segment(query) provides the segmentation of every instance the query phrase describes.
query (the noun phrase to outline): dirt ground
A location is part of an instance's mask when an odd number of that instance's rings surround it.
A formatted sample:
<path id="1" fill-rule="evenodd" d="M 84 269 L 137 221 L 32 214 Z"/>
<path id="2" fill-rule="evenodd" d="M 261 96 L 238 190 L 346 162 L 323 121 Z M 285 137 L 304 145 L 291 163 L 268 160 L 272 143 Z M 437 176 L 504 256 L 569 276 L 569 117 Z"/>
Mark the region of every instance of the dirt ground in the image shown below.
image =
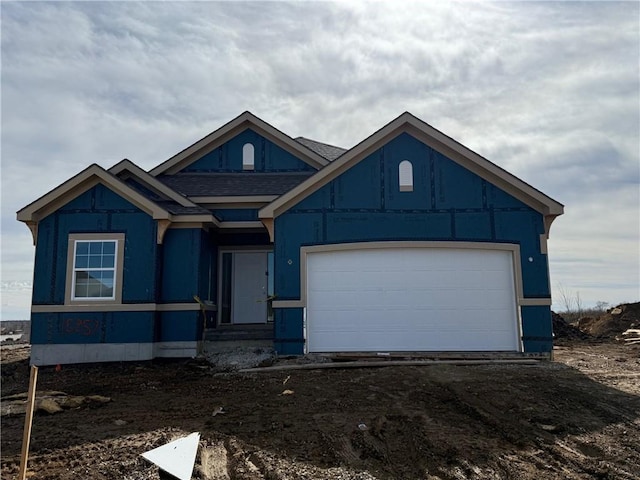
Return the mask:
<path id="1" fill-rule="evenodd" d="M 71 366 L 40 368 L 37 391 L 56 390 L 72 395 L 100 395 L 112 398 L 108 404 L 89 403 L 51 415 L 38 412 L 34 418 L 28 474 L 35 479 L 158 479 L 158 469 L 139 454 L 195 431 L 202 433 L 194 479 L 258 480 L 318 479 L 640 479 L 640 345 L 626 345 L 613 341 L 566 341 L 555 349 L 555 361 L 531 365 L 513 364 L 402 366 L 398 367 L 285 371 L 252 373 L 221 373 L 203 360 L 183 360 Z M 26 391 L 28 386 L 28 346 L 2 347 L 2 397 Z M 1 479 L 15 479 L 18 472 L 24 415 L 2 416 L 1 447 Z"/>

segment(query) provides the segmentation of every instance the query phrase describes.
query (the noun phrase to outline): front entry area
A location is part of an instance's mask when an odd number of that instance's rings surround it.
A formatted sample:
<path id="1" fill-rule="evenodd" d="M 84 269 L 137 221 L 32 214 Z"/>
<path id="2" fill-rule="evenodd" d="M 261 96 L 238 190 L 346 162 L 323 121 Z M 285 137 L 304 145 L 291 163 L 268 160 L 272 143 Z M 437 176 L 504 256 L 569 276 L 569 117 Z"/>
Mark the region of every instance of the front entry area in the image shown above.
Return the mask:
<path id="1" fill-rule="evenodd" d="M 273 253 L 266 251 L 229 251 L 220 253 L 220 295 L 219 324 L 264 324 L 272 320 L 268 303 L 269 299 L 273 294 Z"/>

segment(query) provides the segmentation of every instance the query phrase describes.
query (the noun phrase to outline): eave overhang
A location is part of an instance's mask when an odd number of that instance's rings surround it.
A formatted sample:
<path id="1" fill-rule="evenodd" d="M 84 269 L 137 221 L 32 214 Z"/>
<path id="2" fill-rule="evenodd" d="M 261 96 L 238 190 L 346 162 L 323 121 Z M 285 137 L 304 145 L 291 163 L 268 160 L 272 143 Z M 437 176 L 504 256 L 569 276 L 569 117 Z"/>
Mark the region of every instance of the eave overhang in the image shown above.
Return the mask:
<path id="1" fill-rule="evenodd" d="M 141 194 L 111 173 L 96 164 L 92 164 L 87 168 L 49 192 L 17 212 L 17 220 L 26 223 L 33 235 L 34 245 L 37 240 L 37 230 L 38 222 L 98 184 L 102 184 L 149 215 L 158 222 L 158 243 L 162 243 L 162 239 L 166 230 L 171 224 L 193 222 L 201 222 L 220 227 L 220 223 L 212 214 L 174 215 Z"/>
<path id="2" fill-rule="evenodd" d="M 197 205 L 184 196 L 177 192 L 158 180 L 153 176 L 127 159 L 123 160 L 109 169 L 110 173 L 124 180 L 130 177 L 134 178 L 151 190 L 162 196 L 174 201 L 184 207 L 197 207 Z"/>

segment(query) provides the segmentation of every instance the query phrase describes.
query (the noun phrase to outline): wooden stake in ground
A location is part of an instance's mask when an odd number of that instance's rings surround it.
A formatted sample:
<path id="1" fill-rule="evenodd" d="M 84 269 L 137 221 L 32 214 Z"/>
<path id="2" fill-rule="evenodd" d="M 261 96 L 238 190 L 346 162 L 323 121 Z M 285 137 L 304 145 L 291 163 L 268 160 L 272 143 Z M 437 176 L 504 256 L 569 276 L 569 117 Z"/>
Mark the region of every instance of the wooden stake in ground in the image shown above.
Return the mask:
<path id="1" fill-rule="evenodd" d="M 26 412 L 21 455 L 20 469 L 18 477 L 18 480 L 25 480 L 27 467 L 28 454 L 32 424 L 35 401 L 36 386 L 38 367 L 33 365 L 31 369 Z"/>

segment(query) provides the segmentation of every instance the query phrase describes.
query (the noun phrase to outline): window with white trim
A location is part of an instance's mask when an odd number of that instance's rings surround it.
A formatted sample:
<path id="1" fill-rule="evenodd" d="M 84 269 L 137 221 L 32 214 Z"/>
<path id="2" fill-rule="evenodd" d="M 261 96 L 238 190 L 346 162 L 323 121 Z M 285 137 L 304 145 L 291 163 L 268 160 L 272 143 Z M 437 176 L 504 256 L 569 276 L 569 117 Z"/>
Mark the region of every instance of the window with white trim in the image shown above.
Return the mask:
<path id="1" fill-rule="evenodd" d="M 124 234 L 69 234 L 66 299 L 70 302 L 90 301 L 95 302 L 120 303 L 122 295 L 122 273 L 124 254 Z"/>
<path id="2" fill-rule="evenodd" d="M 245 143 L 242 149 L 242 156 L 243 160 L 242 162 L 243 170 L 254 170 L 255 166 L 254 151 L 254 146 L 250 143 Z"/>
<path id="3" fill-rule="evenodd" d="M 76 241 L 75 246 L 73 276 L 73 299 L 114 299 L 114 285 L 116 268 L 115 263 L 117 248 L 117 241 L 113 240 L 106 241 Z"/>
<path id="4" fill-rule="evenodd" d="M 412 163 L 407 160 L 403 160 L 399 165 L 399 190 L 402 192 L 413 192 L 413 170 Z"/>

